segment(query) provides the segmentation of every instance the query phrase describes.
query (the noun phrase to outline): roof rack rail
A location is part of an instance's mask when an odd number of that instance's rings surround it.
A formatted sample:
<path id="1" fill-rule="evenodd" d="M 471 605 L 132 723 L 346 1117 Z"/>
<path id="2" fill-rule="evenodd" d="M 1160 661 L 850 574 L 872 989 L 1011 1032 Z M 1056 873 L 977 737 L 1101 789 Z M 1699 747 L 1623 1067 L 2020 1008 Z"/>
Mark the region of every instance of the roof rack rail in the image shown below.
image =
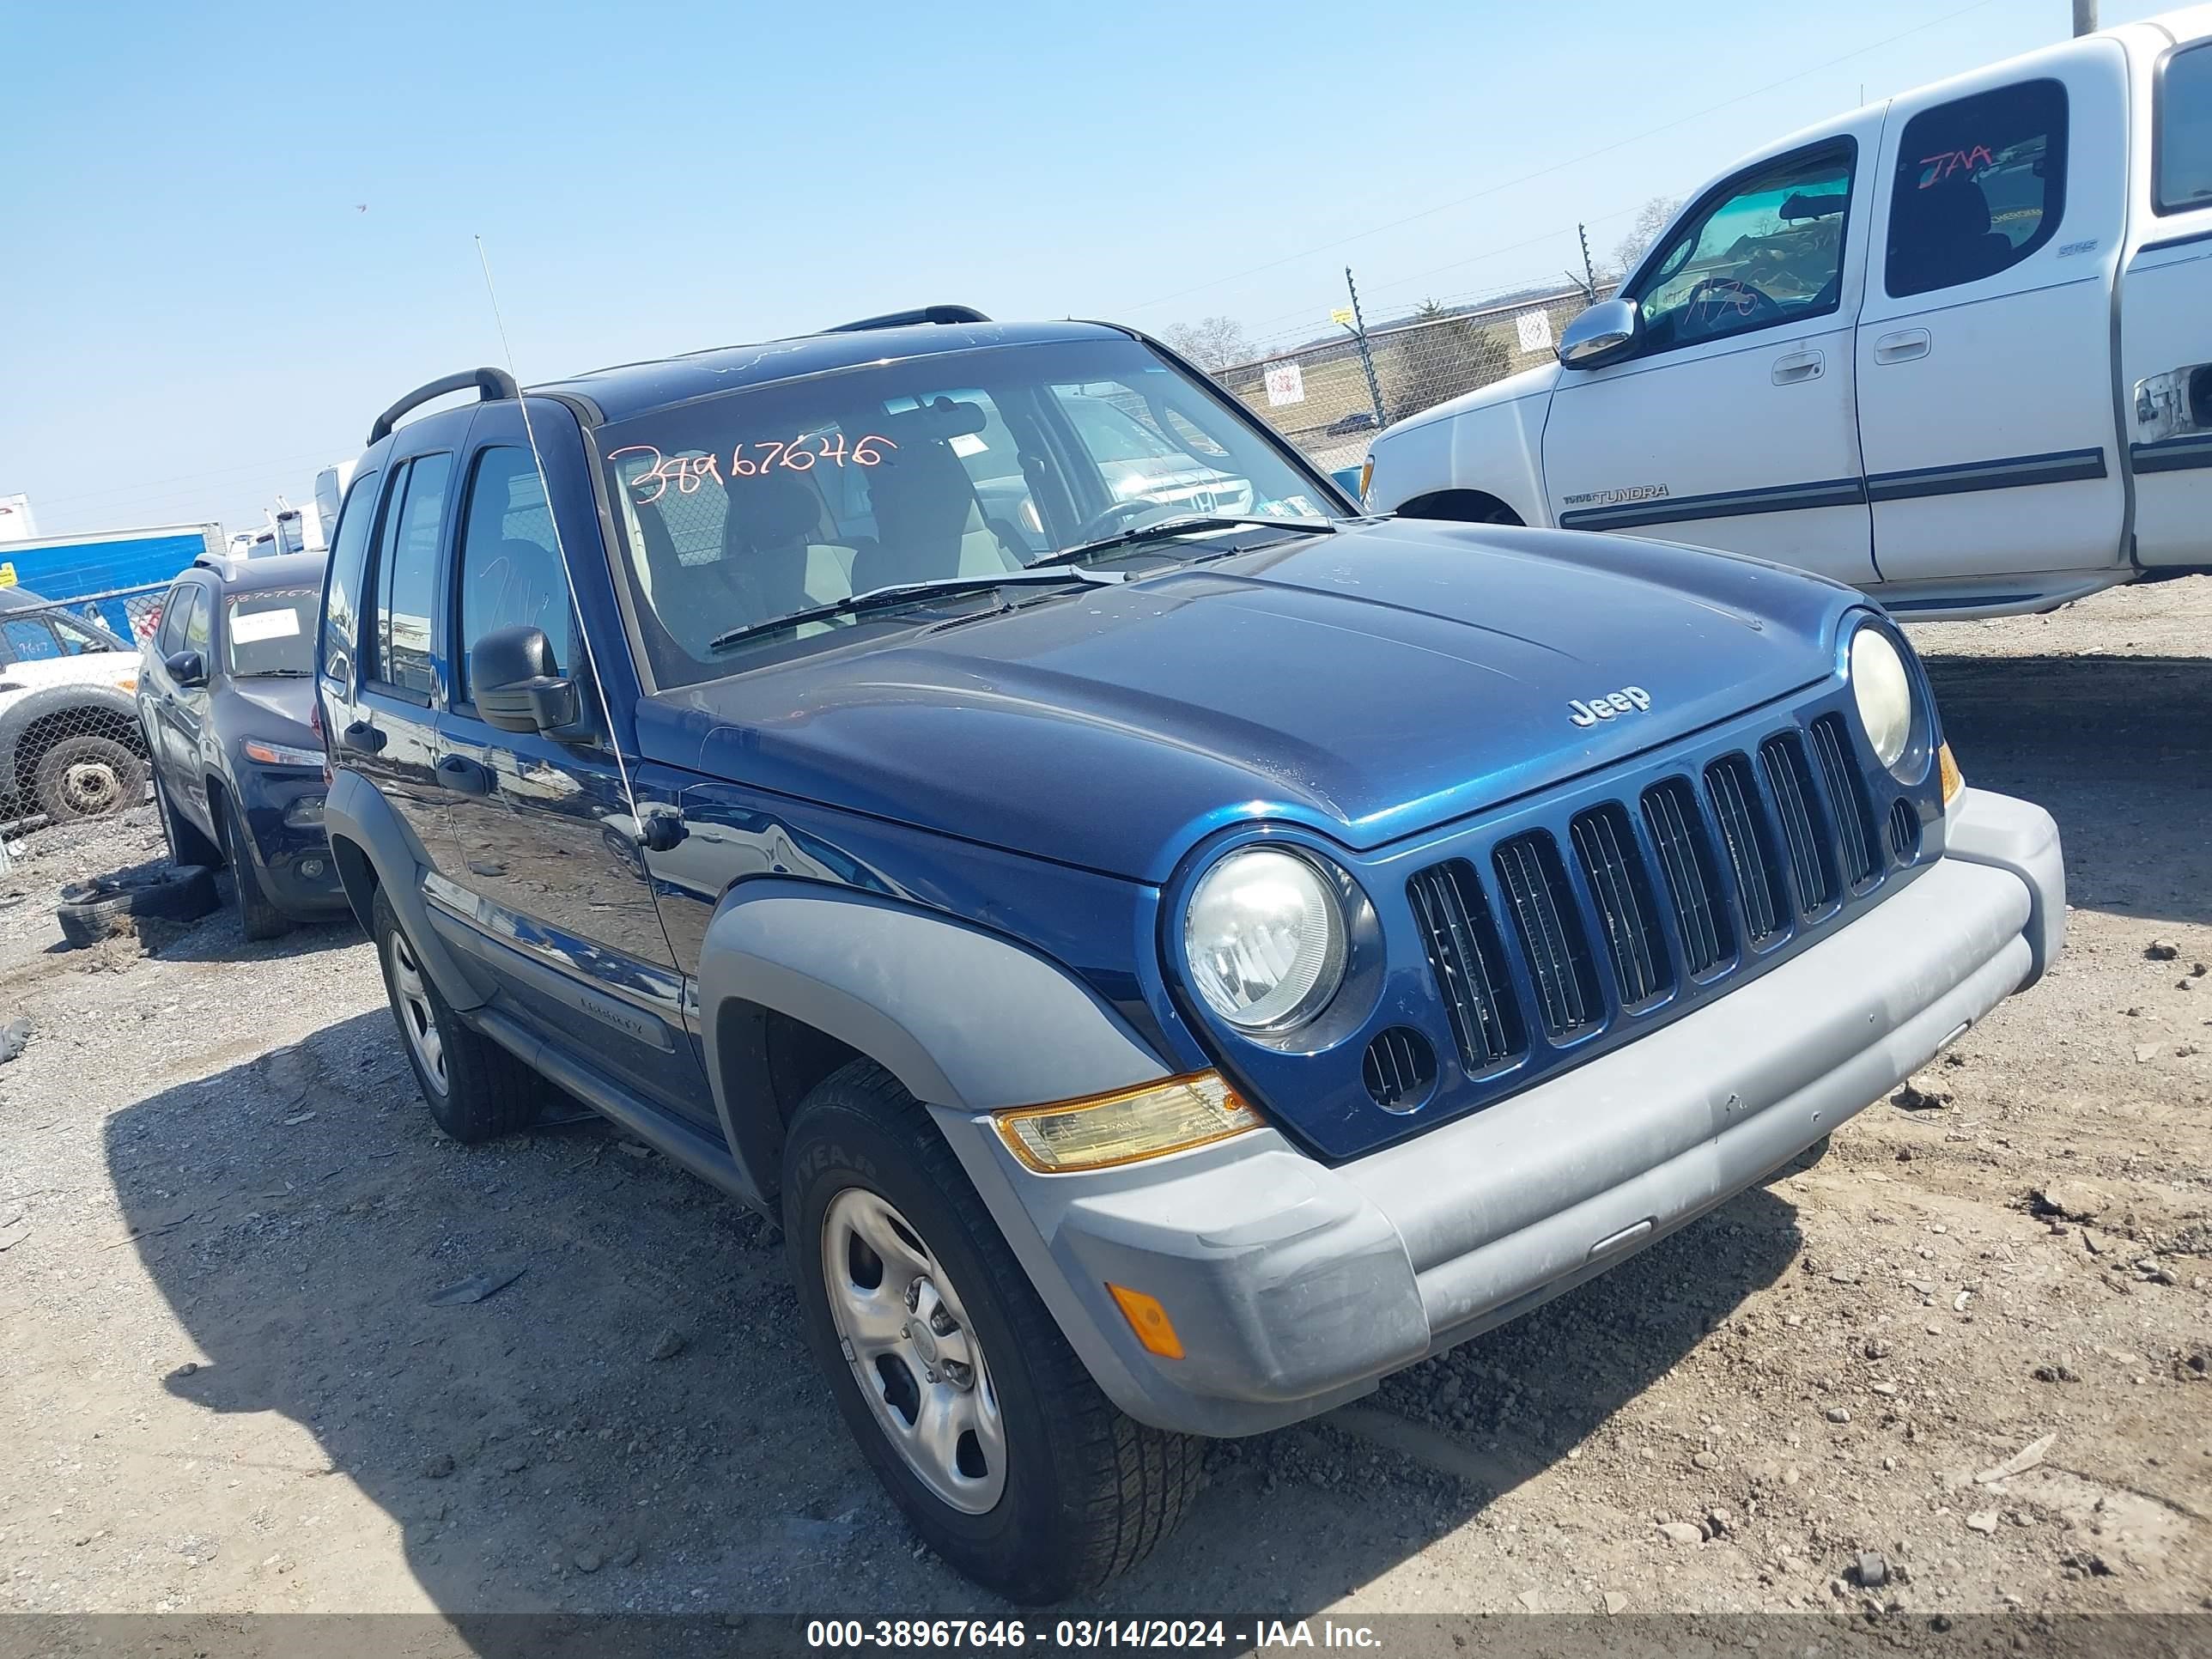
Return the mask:
<path id="1" fill-rule="evenodd" d="M 970 307 L 955 305 L 932 305 L 906 311 L 882 314 L 832 326 L 823 332 L 860 331 L 924 324 L 949 325 L 987 323 L 992 319 L 984 313 Z"/>
<path id="2" fill-rule="evenodd" d="M 453 374 L 416 388 L 379 416 L 369 430 L 368 445 L 372 447 L 390 434 L 399 418 L 415 409 L 439 397 L 474 386 L 481 390 L 483 401 L 518 399 L 521 394 L 514 378 L 505 370 L 488 366 Z"/>

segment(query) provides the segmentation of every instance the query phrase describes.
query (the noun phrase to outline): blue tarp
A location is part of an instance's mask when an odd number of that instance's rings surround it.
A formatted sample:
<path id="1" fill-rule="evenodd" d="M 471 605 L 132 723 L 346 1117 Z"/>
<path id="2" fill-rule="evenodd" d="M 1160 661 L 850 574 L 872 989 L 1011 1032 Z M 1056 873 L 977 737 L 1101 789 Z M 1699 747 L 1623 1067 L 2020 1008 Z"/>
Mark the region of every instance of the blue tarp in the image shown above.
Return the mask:
<path id="1" fill-rule="evenodd" d="M 209 534 L 197 527 L 153 533 L 131 532 L 71 538 L 46 537 L 22 543 L 0 543 L 0 566 L 12 566 L 15 582 L 58 601 L 75 599 L 91 594 L 167 583 L 204 552 L 222 552 L 221 545 L 210 546 Z"/>

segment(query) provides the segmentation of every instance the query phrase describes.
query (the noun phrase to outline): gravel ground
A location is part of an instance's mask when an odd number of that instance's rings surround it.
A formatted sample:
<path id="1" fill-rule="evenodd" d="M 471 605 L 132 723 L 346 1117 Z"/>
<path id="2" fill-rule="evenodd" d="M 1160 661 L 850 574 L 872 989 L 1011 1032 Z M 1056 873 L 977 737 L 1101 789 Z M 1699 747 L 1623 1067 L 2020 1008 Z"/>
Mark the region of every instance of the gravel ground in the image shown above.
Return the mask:
<path id="1" fill-rule="evenodd" d="M 1102 1604 L 1123 1610 L 1726 1612 L 2185 1611 L 2212 1596 L 2212 580 L 2114 592 L 2052 617 L 1919 628 L 1969 781 L 2045 801 L 2066 832 L 2072 933 L 2057 971 L 1839 1134 L 1826 1160 L 1747 1195 L 1589 1285 L 1316 1423 L 1216 1449 L 1209 1489 L 1178 1536 Z M 63 951 L 47 904 L 59 882 L 155 856 L 159 836 L 146 812 L 34 834 L 0 882 L 0 1021 L 31 1020 L 27 1048 L 0 1068 L 0 1611 L 628 1611 L 976 1614 L 990 1604 L 912 1542 L 853 1449 L 803 1351 L 779 1246 L 759 1222 L 611 1130 L 587 1121 L 469 1151 L 433 1133 L 389 1023 L 374 956 L 349 924 L 249 946 L 226 914 L 159 939 Z M 431 1306 L 441 1287 L 520 1273 L 481 1302 Z"/>

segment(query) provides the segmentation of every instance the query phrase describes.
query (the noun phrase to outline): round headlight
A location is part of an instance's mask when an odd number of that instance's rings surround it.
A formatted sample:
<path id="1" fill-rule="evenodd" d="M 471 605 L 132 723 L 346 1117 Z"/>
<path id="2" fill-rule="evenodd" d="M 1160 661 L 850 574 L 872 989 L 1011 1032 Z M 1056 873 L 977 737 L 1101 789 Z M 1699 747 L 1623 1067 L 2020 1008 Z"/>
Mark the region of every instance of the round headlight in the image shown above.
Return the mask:
<path id="1" fill-rule="evenodd" d="M 1230 853 L 1206 872 L 1190 896 L 1184 919 L 1184 952 L 1194 985 L 1211 1009 L 1239 1030 L 1255 1032 L 1283 1030 L 1304 1023 L 1325 1008 L 1344 976 L 1345 923 L 1336 896 L 1316 866 L 1302 856 L 1268 847 Z"/>
<path id="2" fill-rule="evenodd" d="M 1909 745 L 1913 718 L 1913 699 L 1910 677 L 1898 648 L 1878 628 L 1863 625 L 1851 640 L 1849 653 L 1850 673 L 1860 720 L 1878 759 L 1887 768 L 1893 768 Z"/>

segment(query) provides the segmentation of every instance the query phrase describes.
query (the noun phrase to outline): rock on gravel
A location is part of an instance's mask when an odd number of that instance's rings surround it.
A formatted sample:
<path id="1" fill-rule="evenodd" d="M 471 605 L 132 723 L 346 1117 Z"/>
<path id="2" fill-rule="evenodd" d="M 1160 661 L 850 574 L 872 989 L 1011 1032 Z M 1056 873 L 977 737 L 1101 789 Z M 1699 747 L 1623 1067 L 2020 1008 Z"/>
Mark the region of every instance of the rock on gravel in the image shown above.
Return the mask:
<path id="1" fill-rule="evenodd" d="M 1985 1534 L 1993 1534 L 1997 1529 L 1999 1522 L 1998 1512 L 1993 1510 L 1974 1511 L 1966 1517 L 1965 1523 L 1969 1529 Z"/>
<path id="2" fill-rule="evenodd" d="M 2049 1182 L 2032 1194 L 2032 1206 L 2039 1214 L 2059 1216 L 2081 1222 L 2095 1221 L 2113 1206 L 2111 1195 L 2083 1181 L 2069 1179 Z"/>
<path id="3" fill-rule="evenodd" d="M 1889 1576 L 1888 1565 L 1884 1557 L 1877 1552 L 1863 1551 L 1858 1553 L 1853 1567 L 1856 1583 L 1863 1588 L 1879 1589 L 1887 1583 Z"/>
<path id="4" fill-rule="evenodd" d="M 647 1351 L 647 1357 L 650 1361 L 659 1362 L 671 1358 L 682 1352 L 688 1345 L 688 1339 L 672 1327 L 662 1329 Z"/>
<path id="5" fill-rule="evenodd" d="M 1694 1546 L 1704 1541 L 1705 1534 L 1701 1528 L 1691 1523 L 1683 1522 L 1669 1522 L 1659 1524 L 1658 1532 L 1671 1544 Z"/>

